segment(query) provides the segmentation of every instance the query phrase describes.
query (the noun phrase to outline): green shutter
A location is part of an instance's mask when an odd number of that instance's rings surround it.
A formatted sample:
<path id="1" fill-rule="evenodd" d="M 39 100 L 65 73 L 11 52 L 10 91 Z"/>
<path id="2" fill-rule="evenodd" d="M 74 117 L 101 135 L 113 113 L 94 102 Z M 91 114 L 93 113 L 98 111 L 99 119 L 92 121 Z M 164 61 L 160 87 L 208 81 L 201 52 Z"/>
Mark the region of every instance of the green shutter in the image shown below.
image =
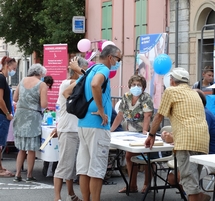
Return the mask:
<path id="1" fill-rule="evenodd" d="M 146 34 L 147 18 L 147 0 L 135 0 L 135 5 L 136 3 L 135 8 L 136 8 L 135 11 L 135 27 L 134 25 L 135 31 L 135 37 L 136 35 L 135 41 L 137 37 L 141 35 Z M 139 51 L 139 40 L 138 42 L 137 48 Z"/>
<path id="2" fill-rule="evenodd" d="M 109 2 L 103 2 L 102 5 L 102 39 L 112 40 L 112 1 L 107 1 Z"/>

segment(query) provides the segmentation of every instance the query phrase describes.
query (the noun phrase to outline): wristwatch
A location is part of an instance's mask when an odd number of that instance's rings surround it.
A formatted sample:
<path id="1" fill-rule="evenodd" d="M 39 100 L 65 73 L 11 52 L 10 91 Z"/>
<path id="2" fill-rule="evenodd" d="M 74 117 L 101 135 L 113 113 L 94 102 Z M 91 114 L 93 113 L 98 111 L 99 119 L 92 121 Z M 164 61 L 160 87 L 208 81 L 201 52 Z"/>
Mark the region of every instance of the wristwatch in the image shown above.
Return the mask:
<path id="1" fill-rule="evenodd" d="M 155 137 L 155 135 L 150 133 L 148 135 L 152 137 Z"/>

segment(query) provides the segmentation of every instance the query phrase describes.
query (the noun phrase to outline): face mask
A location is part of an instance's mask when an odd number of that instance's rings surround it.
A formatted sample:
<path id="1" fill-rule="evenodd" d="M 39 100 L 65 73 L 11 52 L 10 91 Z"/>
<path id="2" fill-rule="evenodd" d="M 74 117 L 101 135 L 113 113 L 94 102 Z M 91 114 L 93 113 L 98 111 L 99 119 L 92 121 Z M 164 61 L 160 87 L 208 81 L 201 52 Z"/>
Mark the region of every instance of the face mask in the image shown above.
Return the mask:
<path id="1" fill-rule="evenodd" d="M 43 78 L 42 76 L 40 80 L 44 82 L 44 76 Z"/>
<path id="2" fill-rule="evenodd" d="M 8 72 L 9 77 L 10 76 L 14 76 L 16 72 L 17 71 L 11 70 L 12 71 Z"/>
<path id="3" fill-rule="evenodd" d="M 110 70 L 113 71 L 117 71 L 120 66 L 121 66 L 121 62 L 116 61 L 116 64 L 115 65 L 111 65 L 111 66 Z"/>
<path id="4" fill-rule="evenodd" d="M 142 94 L 142 87 L 136 86 L 130 88 L 130 92 L 135 96 L 140 96 L 138 95 Z"/>

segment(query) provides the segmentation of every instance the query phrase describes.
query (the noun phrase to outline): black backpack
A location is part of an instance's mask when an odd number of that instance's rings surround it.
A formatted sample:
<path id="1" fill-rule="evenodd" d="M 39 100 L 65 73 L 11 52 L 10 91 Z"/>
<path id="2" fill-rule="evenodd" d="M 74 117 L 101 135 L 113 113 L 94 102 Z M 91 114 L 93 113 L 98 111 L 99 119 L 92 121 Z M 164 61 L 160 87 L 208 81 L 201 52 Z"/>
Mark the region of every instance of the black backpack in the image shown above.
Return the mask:
<path id="1" fill-rule="evenodd" d="M 197 88 L 198 89 L 200 89 L 200 81 L 198 81 Z M 210 85 L 213 85 L 213 82 L 211 82 Z M 202 78 L 202 80 L 203 80 L 203 79 Z"/>
<path id="2" fill-rule="evenodd" d="M 73 91 L 71 95 L 67 98 L 66 104 L 66 108 L 67 112 L 76 116 L 80 119 L 84 118 L 87 112 L 88 108 L 90 104 L 93 100 L 93 96 L 89 101 L 86 100 L 85 93 L 85 83 L 87 76 L 91 71 L 94 67 L 95 65 L 89 69 L 87 70 L 73 89 Z M 108 80 L 107 78 L 104 83 L 102 85 L 102 93 L 104 93 L 105 92 Z"/>

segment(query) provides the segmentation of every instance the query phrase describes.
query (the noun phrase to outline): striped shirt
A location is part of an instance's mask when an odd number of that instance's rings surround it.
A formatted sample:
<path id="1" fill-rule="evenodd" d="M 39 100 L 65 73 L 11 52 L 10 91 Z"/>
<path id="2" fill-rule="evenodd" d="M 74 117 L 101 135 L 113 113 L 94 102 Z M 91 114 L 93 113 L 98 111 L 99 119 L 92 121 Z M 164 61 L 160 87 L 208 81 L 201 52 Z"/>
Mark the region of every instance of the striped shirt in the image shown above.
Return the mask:
<path id="1" fill-rule="evenodd" d="M 184 150 L 195 151 L 204 153 L 208 153 L 209 145 L 209 135 L 208 128 L 205 115 L 204 108 L 202 101 L 197 92 L 193 90 L 186 84 L 179 84 L 178 86 L 172 87 L 167 88 L 164 93 L 162 97 L 161 104 L 158 113 L 164 116 L 169 117 L 171 124 L 173 133 L 174 143 L 174 150 Z"/>

